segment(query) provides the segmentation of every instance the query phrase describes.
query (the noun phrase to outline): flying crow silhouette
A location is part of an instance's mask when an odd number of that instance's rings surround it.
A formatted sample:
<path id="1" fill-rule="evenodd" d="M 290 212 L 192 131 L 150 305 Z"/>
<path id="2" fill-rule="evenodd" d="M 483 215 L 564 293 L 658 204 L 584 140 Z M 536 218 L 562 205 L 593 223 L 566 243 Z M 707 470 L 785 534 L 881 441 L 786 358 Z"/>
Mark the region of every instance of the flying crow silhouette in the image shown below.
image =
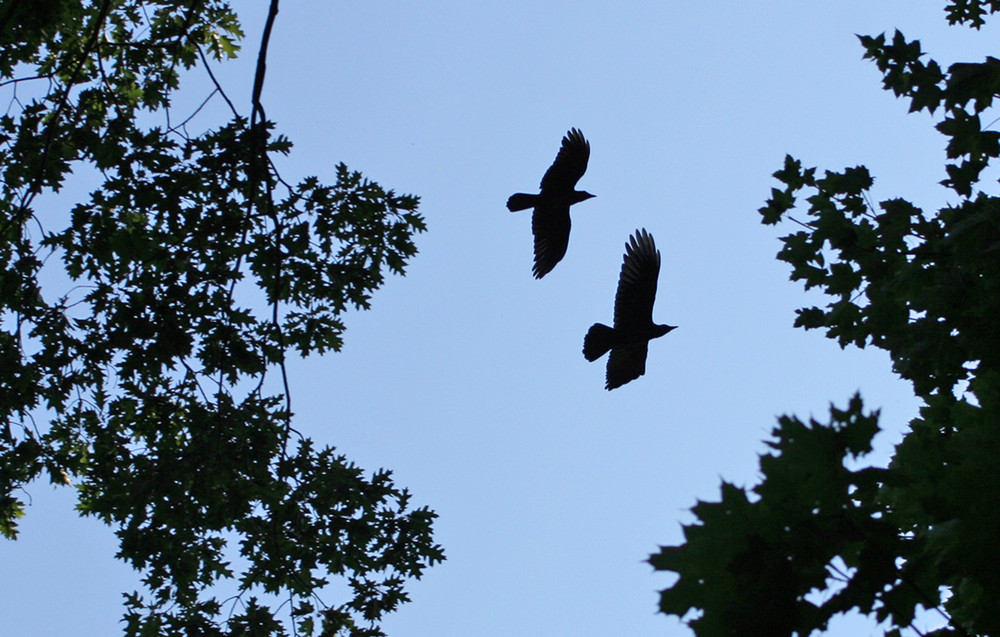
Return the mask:
<path id="1" fill-rule="evenodd" d="M 673 330 L 676 326 L 653 324 L 652 311 L 656 293 L 657 281 L 660 265 L 660 252 L 656 249 L 652 236 L 643 229 L 635 231 L 626 247 L 615 300 L 614 328 L 598 323 L 594 324 L 585 336 L 583 352 L 587 361 L 594 361 L 610 350 L 606 376 L 606 389 L 611 390 L 631 381 L 644 374 L 648 342 Z"/>
<path id="2" fill-rule="evenodd" d="M 534 256 L 533 275 L 539 279 L 552 270 L 565 254 L 568 243 L 571 225 L 569 212 L 570 206 L 595 196 L 587 192 L 575 190 L 576 184 L 586 171 L 590 153 L 590 145 L 578 129 L 573 128 L 565 136 L 555 161 L 542 178 L 539 195 L 516 193 L 507 200 L 507 207 L 512 212 L 533 208 L 532 229 L 534 237 Z"/>

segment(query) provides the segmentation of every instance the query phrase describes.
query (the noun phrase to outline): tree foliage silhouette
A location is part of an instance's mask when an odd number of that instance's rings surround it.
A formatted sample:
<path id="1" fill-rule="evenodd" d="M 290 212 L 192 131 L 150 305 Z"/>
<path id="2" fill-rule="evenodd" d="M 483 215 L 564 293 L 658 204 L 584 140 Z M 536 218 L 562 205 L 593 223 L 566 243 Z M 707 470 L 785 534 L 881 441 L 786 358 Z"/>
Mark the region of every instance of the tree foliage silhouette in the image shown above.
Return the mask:
<path id="1" fill-rule="evenodd" d="M 209 63 L 235 57 L 244 34 L 230 5 L 220 0 L 16 0 L 0 5 L 0 76 L 10 104 L 0 119 L 0 474 L 0 533 L 15 538 L 26 485 L 42 476 L 77 489 L 81 514 L 97 517 L 116 530 L 120 557 L 141 572 L 146 590 L 126 595 L 126 635 L 344 634 L 380 635 L 379 619 L 407 599 L 404 583 L 444 557 L 431 538 L 433 512 L 410 506 L 410 495 L 383 470 L 368 475 L 329 447 L 320 448 L 294 429 L 285 360 L 290 351 L 302 355 L 339 349 L 344 328 L 341 317 L 349 308 L 365 308 L 387 272 L 401 274 L 416 250 L 412 236 L 425 228 L 414 196 L 399 195 L 338 164 L 330 186 L 311 176 L 293 184 L 280 176 L 270 159 L 292 148 L 266 117 L 262 100 L 268 43 L 279 5 L 272 0 L 259 51 L 248 117 L 241 114 L 218 83 L 206 100 L 225 105 L 232 117 L 195 135 L 191 132 L 204 105 L 179 115 L 172 103 L 182 78 L 198 70 L 216 82 Z M 58 194 L 70 173 L 85 174 L 98 184 L 88 197 L 61 214 Z M 344 598 L 324 600 L 324 586 L 334 578 L 346 581 Z"/>
<path id="2" fill-rule="evenodd" d="M 866 53 L 884 75 L 884 87 L 910 102 L 910 112 L 925 110 L 938 117 L 936 128 L 948 139 L 944 181 L 956 202 L 931 213 L 904 199 L 892 198 L 873 206 L 868 193 L 874 181 L 864 166 L 821 174 L 789 156 L 775 176 L 782 184 L 760 210 L 765 224 L 777 224 L 798 209 L 806 214 L 799 230 L 784 237 L 778 257 L 792 267 L 792 279 L 822 290 L 831 298 L 828 306 L 799 309 L 796 326 L 823 330 L 842 345 L 875 346 L 889 352 L 895 372 L 910 382 L 923 405 L 887 467 L 864 466 L 863 459 L 879 429 L 878 412 L 866 411 L 858 395 L 843 409 L 832 408 L 828 423 L 781 417 L 760 463 L 762 481 L 748 491 L 724 482 L 720 502 L 700 502 L 692 509 L 699 521 L 684 528 L 685 544 L 663 547 L 649 559 L 655 568 L 679 573 L 677 583 L 661 593 L 660 610 L 683 617 L 698 635 L 804 635 L 825 627 L 833 616 L 853 609 L 877 617 L 891 636 L 911 627 L 919 607 L 929 609 L 937 623 L 932 635 L 1000 635 L 1000 549 L 1000 469 L 1000 223 L 1000 200 L 980 178 L 1000 153 L 1000 135 L 983 122 L 995 121 L 993 102 L 1000 93 L 1000 62 L 994 58 L 943 67 L 923 54 L 920 43 L 897 32 L 893 36 L 859 37 Z M 1000 3 L 964 0 L 950 2 L 945 10 L 949 22 L 979 28 Z"/>

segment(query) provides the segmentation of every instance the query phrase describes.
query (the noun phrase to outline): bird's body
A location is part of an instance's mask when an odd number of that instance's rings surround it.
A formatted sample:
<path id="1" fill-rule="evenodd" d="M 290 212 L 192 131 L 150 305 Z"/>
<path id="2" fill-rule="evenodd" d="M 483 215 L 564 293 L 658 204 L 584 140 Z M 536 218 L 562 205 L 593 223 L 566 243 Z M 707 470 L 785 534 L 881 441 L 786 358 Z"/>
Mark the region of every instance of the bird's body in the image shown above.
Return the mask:
<path id="1" fill-rule="evenodd" d="M 572 128 L 563 139 L 560 150 L 554 162 L 542 178 L 539 194 L 516 193 L 507 200 L 507 207 L 512 212 L 533 208 L 532 229 L 534 240 L 534 256 L 533 275 L 537 278 L 543 278 L 566 254 L 571 226 L 569 207 L 595 195 L 575 189 L 576 184 L 586 171 L 590 152 L 589 143 L 578 129 Z"/>
<path id="2" fill-rule="evenodd" d="M 610 390 L 629 382 L 644 374 L 649 341 L 673 330 L 675 326 L 654 324 L 652 320 L 652 309 L 655 299 L 660 262 L 660 255 L 651 236 L 643 228 L 632 235 L 626 247 L 616 295 L 613 327 L 598 323 L 592 326 L 585 337 L 583 352 L 588 361 L 595 361 L 610 350 L 606 379 L 606 388 Z"/>

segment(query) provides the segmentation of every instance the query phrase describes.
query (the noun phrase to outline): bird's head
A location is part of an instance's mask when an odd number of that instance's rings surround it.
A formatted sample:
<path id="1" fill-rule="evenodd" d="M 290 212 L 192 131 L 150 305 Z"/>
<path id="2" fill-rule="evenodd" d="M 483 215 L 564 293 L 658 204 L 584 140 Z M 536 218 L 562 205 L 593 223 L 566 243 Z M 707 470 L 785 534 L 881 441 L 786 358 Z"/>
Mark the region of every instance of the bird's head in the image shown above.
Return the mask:
<path id="1" fill-rule="evenodd" d="M 586 191 L 574 191 L 573 195 L 574 197 L 573 203 L 575 204 L 596 196 Z"/>
<path id="2" fill-rule="evenodd" d="M 656 324 L 658 325 L 654 325 L 654 338 L 662 336 L 675 329 L 677 326 L 662 325 Z"/>

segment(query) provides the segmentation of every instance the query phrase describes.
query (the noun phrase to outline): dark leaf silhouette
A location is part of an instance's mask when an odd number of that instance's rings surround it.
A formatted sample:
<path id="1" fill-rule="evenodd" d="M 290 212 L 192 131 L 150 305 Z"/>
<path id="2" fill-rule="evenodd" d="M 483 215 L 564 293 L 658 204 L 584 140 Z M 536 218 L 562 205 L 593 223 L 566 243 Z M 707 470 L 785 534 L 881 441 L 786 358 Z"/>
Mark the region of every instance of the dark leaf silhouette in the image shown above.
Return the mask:
<path id="1" fill-rule="evenodd" d="M 1000 138 L 990 122 L 1000 86 L 1000 58 L 941 65 L 923 52 L 921 42 L 896 33 L 860 37 L 865 53 L 883 75 L 883 86 L 908 102 L 910 113 L 927 109 L 935 118 L 922 117 L 946 138 L 945 183 L 953 192 L 937 210 L 903 198 L 874 200 L 872 174 L 863 166 L 821 171 L 789 156 L 774 176 L 780 183 L 761 210 L 763 224 L 794 223 L 777 256 L 791 267 L 791 278 L 826 299 L 798 310 L 795 326 L 823 330 L 841 345 L 885 350 L 895 374 L 910 383 L 921 409 L 905 428 L 898 422 L 887 428 L 903 432 L 888 458 L 869 455 L 882 426 L 879 410 L 865 409 L 857 393 L 843 410 L 831 406 L 829 422 L 781 416 L 761 456 L 758 484 L 743 488 L 724 483 L 719 502 L 698 501 L 691 510 L 697 520 L 683 529 L 684 544 L 662 547 L 649 561 L 657 570 L 672 571 L 678 578 L 660 596 L 660 611 L 682 618 L 696 634 L 787 637 L 825 632 L 833 618 L 849 612 L 872 617 L 884 635 L 924 634 L 942 637 L 1000 636 L 997 532 L 1000 528 L 1000 434 L 1000 202 L 992 179 L 1000 152 Z M 997 0 L 954 0 L 947 3 L 948 21 L 982 27 L 985 15 L 1000 12 Z M 936 628 L 924 633 L 917 626 L 933 615 Z"/>
<path id="2" fill-rule="evenodd" d="M 644 228 L 633 233 L 626 247 L 615 302 L 613 328 L 596 322 L 585 336 L 583 352 L 587 361 L 594 361 L 610 350 L 606 379 L 606 389 L 611 390 L 631 381 L 645 373 L 648 342 L 673 330 L 675 326 L 654 324 L 652 320 L 652 310 L 655 299 L 660 262 L 660 255 L 651 236 Z"/>
<path id="3" fill-rule="evenodd" d="M 390 273 L 402 274 L 417 250 L 414 236 L 426 228 L 415 196 L 396 193 L 338 162 L 317 170 L 331 180 L 279 172 L 276 159 L 290 155 L 292 143 L 264 113 L 267 49 L 279 2 L 270 0 L 258 51 L 245 118 L 209 69 L 209 84 L 187 81 L 238 53 L 244 34 L 233 2 L 192 0 L 169 2 L 14 2 L 0 1 L 0 83 L 10 95 L 0 126 L 0 537 L 15 539 L 31 487 L 47 481 L 71 489 L 77 512 L 111 527 L 119 542 L 116 557 L 134 568 L 141 586 L 124 596 L 121 635 L 221 635 L 374 637 L 383 634 L 382 618 L 408 600 L 406 588 L 445 555 L 433 541 L 434 512 L 419 506 L 387 469 L 370 472 L 298 431 L 286 361 L 341 349 L 345 314 L 368 307 Z M 205 100 L 175 125 L 161 126 L 178 96 Z M 87 189 L 63 189 L 82 170 Z"/>
<path id="4" fill-rule="evenodd" d="M 542 178 L 539 194 L 516 193 L 508 199 L 507 207 L 512 212 L 533 208 L 532 227 L 534 238 L 534 256 L 533 275 L 539 279 L 552 270 L 565 254 L 568 244 L 571 225 L 569 206 L 595 196 L 584 191 L 575 191 L 575 186 L 586 170 L 590 153 L 590 145 L 578 129 L 572 128 L 563 139 L 560 150 L 554 162 Z"/>

